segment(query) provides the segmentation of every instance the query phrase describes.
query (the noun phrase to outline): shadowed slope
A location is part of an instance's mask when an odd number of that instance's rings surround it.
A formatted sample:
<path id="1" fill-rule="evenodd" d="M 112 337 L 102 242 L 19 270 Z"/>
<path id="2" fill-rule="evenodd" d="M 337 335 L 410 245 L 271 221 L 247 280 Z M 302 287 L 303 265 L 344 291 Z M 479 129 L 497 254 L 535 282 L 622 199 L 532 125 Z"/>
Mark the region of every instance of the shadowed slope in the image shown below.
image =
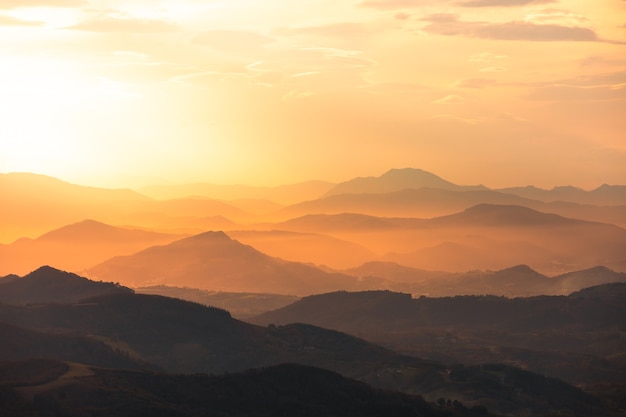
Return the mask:
<path id="1" fill-rule="evenodd" d="M 0 302 L 7 304 L 17 305 L 48 302 L 63 303 L 75 302 L 85 298 L 107 294 L 124 294 L 133 293 L 131 289 L 113 283 L 97 282 L 87 279 L 72 273 L 64 272 L 48 266 L 44 266 L 21 278 L 12 280 L 6 283 L 0 280 Z"/>

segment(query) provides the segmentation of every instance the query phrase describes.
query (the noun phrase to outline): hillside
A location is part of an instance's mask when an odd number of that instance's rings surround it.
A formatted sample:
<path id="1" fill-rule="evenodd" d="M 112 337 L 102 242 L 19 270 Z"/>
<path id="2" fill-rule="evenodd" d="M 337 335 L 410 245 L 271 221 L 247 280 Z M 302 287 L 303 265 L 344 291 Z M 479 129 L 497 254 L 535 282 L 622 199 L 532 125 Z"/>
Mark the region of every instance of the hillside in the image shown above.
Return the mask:
<path id="1" fill-rule="evenodd" d="M 289 362 L 325 368 L 366 382 L 376 387 L 424 395 L 430 402 L 442 397 L 456 400 L 468 405 L 484 404 L 495 412 L 543 414 L 555 409 L 573 415 L 600 414 L 598 400 L 562 382 L 506 366 L 495 369 L 487 367 L 457 367 L 448 374 L 446 365 L 401 355 L 346 334 L 305 324 L 259 327 L 235 320 L 225 311 L 165 297 L 127 294 L 96 297 L 77 304 L 46 304 L 34 308 L 0 305 L 0 320 L 22 328 L 38 327 L 39 331 L 69 332 L 91 335 L 143 361 L 150 362 L 169 372 L 208 373 L 232 372 Z M 540 382 L 541 392 L 531 389 Z"/>
<path id="2" fill-rule="evenodd" d="M 298 297 L 287 295 L 276 294 L 246 293 L 236 293 L 202 290 L 194 288 L 186 288 L 160 285 L 160 286 L 143 287 L 135 288 L 135 291 L 140 294 L 147 294 L 158 295 L 190 301 L 208 306 L 217 307 L 229 311 L 233 317 L 243 320 L 290 304 L 298 300 Z"/>
<path id="3" fill-rule="evenodd" d="M 96 282 L 71 273 L 65 272 L 48 266 L 44 266 L 20 278 L 7 281 L 0 279 L 0 303 L 15 305 L 21 305 L 43 303 L 73 303 L 86 298 L 108 294 L 128 294 L 134 291 L 113 282 Z"/>
<path id="4" fill-rule="evenodd" d="M 302 295 L 346 288 L 380 288 L 379 280 L 360 281 L 353 277 L 337 273 L 329 273 L 308 265 L 280 260 L 266 255 L 251 247 L 230 238 L 222 232 L 208 232 L 177 241 L 167 245 L 153 247 L 129 256 L 117 257 L 95 266 L 86 271 L 87 276 L 95 279 L 108 280 L 115 279 L 126 285 L 134 287 L 158 285 L 184 286 L 213 291 L 271 293 L 293 295 Z"/>
<path id="5" fill-rule="evenodd" d="M 54 265 L 62 269 L 77 272 L 115 256 L 131 254 L 151 246 L 169 243 L 185 236 L 117 227 L 91 220 L 85 220 L 46 233 L 35 239 L 21 239 L 9 245 L 0 245 L 0 274 L 12 273 L 21 275 L 29 272 L 42 265 Z"/>
<path id="6" fill-rule="evenodd" d="M 615 290 L 626 285 L 622 284 L 610 284 L 615 295 L 611 297 L 600 296 L 598 291 L 585 291 L 567 296 L 547 296 L 510 299 L 492 296 L 463 296 L 439 298 L 413 298 L 408 294 L 374 291 L 356 293 L 340 292 L 306 297 L 288 306 L 261 315 L 250 321 L 259 324 L 307 323 L 350 333 L 401 351 L 424 357 L 451 362 L 480 363 L 496 361 L 510 363 L 578 383 L 587 383 L 607 380 L 616 381 L 626 376 L 626 363 L 619 357 L 626 347 L 621 333 L 626 312 L 624 292 Z"/>
<path id="7" fill-rule="evenodd" d="M 312 232 L 316 230 L 330 236 L 360 244 L 378 255 L 373 261 L 392 262 L 417 269 L 459 272 L 476 269 L 487 270 L 498 270 L 518 264 L 526 264 L 544 274 L 555 275 L 602 265 L 617 271 L 626 271 L 626 252 L 620 249 L 626 246 L 626 229 L 610 224 L 568 218 L 552 213 L 545 213 L 519 205 L 477 204 L 459 212 L 428 219 L 380 217 L 355 213 L 307 215 L 276 224 L 280 229 L 296 232 Z"/>
<path id="8" fill-rule="evenodd" d="M 407 417 L 419 415 L 425 417 L 463 416 L 490 415 L 482 408 L 469 409 L 459 406 L 443 407 L 428 403 L 419 397 L 373 389 L 365 384 L 322 369 L 291 364 L 287 364 L 221 376 L 160 374 L 96 368 L 86 368 L 83 375 L 61 383 L 43 383 L 32 377 L 32 385 L 22 386 L 1 377 L 6 369 L 15 374 L 28 374 L 34 366 L 44 367 L 51 378 L 63 378 L 63 369 L 66 364 L 52 361 L 33 363 L 27 362 L 0 364 L 0 385 L 4 386 L 3 398 L 11 398 L 13 402 L 5 402 L 0 409 L 13 415 L 69 415 L 80 417 L 99 415 L 114 415 L 118 417 L 153 416 L 169 416 L 190 417 L 202 415 L 263 417 L 271 415 L 351 417 L 356 416 Z M 20 400 L 20 394 L 36 391 L 32 403 Z"/>
<path id="9" fill-rule="evenodd" d="M 387 193 L 409 189 L 431 188 L 458 191 L 483 190 L 487 188 L 483 186 L 462 186 L 456 185 L 424 170 L 411 168 L 405 168 L 403 169 L 394 169 L 390 170 L 378 177 L 361 177 L 337 184 L 326 193 L 324 197 L 341 194 L 378 194 Z"/>

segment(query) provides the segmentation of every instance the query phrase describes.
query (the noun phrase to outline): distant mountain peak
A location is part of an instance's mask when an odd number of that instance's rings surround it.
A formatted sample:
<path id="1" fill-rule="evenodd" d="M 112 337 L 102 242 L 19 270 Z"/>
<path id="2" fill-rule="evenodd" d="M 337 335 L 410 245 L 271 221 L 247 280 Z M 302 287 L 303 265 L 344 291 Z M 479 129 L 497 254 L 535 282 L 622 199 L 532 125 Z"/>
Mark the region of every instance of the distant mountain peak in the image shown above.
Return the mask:
<path id="1" fill-rule="evenodd" d="M 374 194 L 387 193 L 410 189 L 430 188 L 460 191 L 477 190 L 482 190 L 487 189 L 483 186 L 461 186 L 450 182 L 430 172 L 416 168 L 401 168 L 399 169 L 392 169 L 377 177 L 360 177 L 338 184 L 327 193 L 324 197 L 340 194 Z"/>

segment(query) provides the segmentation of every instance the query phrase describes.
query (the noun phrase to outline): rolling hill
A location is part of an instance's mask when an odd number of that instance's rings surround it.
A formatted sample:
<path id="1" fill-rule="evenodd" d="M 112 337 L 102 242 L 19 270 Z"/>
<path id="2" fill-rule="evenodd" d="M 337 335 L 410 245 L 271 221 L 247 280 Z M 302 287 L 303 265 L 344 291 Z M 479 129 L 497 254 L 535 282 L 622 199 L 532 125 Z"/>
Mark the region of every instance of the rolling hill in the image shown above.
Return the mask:
<path id="1" fill-rule="evenodd" d="M 462 296 L 439 298 L 413 298 L 408 294 L 385 291 L 372 291 L 355 293 L 341 292 L 309 296 L 273 312 L 265 313 L 250 321 L 259 324 L 307 323 L 353 334 L 402 352 L 450 363 L 466 363 L 503 362 L 557 377 L 579 384 L 587 384 L 605 381 L 617 382 L 626 377 L 626 363 L 621 356 L 626 344 L 621 334 L 626 314 L 625 291 L 626 283 L 607 284 L 607 290 L 598 287 L 574 293 L 569 296 L 544 296 L 511 299 L 493 296 Z"/>
<path id="2" fill-rule="evenodd" d="M 43 266 L 21 278 L 5 281 L 5 279 L 0 280 L 0 302 L 9 305 L 20 305 L 44 303 L 68 303 L 77 302 L 82 299 L 107 294 L 128 294 L 134 292 L 130 289 L 111 282 L 96 282 L 71 273 L 66 272 L 47 266 Z"/>
<path id="3" fill-rule="evenodd" d="M 131 254 L 154 245 L 169 243 L 185 236 L 110 226 L 103 223 L 91 220 L 85 220 L 46 233 L 35 239 L 21 239 L 8 245 L 0 245 L 0 274 L 25 274 L 42 265 L 54 265 L 65 270 L 79 272 L 88 267 L 104 261 L 114 256 Z"/>
<path id="4" fill-rule="evenodd" d="M 348 377 L 359 379 L 379 388 L 402 390 L 407 393 L 421 393 L 431 402 L 441 397 L 454 399 L 468 405 L 483 404 L 495 412 L 541 414 L 554 410 L 575 415 L 602 414 L 597 399 L 563 382 L 504 365 L 449 368 L 442 364 L 401 355 L 346 334 L 305 324 L 260 327 L 235 320 L 226 311 L 165 297 L 134 294 L 116 294 L 90 298 L 77 303 L 59 303 L 41 304 L 36 307 L 0 305 L 0 322 L 31 331 L 35 327 L 41 332 L 88 334 L 140 360 L 149 362 L 167 371 L 194 373 L 197 382 L 198 372 L 217 373 L 232 372 L 290 362 L 329 369 Z M 114 371 L 143 378 L 142 374 Z M 124 383 L 112 384 L 120 387 L 133 386 Z M 58 359 L 53 351 L 48 359 Z M 85 397 L 82 392 L 75 397 Z"/>
<path id="5" fill-rule="evenodd" d="M 341 273 L 329 273 L 308 265 L 286 261 L 266 255 L 251 247 L 232 239 L 222 232 L 206 232 L 165 245 L 149 248 L 132 255 L 114 258 L 88 269 L 85 274 L 92 278 L 106 280 L 115 280 L 132 287 L 159 285 L 184 286 L 212 291 L 269 293 L 293 295 L 302 295 L 322 292 L 331 289 L 356 288 L 381 288 L 380 280 L 360 280 Z"/>
<path id="6" fill-rule="evenodd" d="M 486 190 L 485 186 L 459 186 L 443 179 L 429 172 L 420 169 L 409 168 L 395 169 L 390 170 L 378 177 L 361 177 L 337 184 L 322 197 L 341 194 L 382 194 L 411 189 L 429 188 L 436 189 L 458 191 L 465 191 Z"/>

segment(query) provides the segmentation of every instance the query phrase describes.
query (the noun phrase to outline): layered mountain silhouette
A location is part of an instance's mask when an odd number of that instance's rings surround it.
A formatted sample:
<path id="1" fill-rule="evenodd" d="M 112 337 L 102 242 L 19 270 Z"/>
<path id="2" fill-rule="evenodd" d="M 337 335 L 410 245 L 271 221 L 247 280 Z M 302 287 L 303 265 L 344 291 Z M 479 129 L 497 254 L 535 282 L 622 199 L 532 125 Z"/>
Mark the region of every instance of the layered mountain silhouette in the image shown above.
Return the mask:
<path id="1" fill-rule="evenodd" d="M 520 196 L 526 198 L 547 202 L 562 201 L 583 204 L 610 206 L 622 206 L 626 205 L 626 186 L 622 185 L 610 185 L 604 184 L 599 187 L 590 191 L 583 190 L 579 188 L 570 186 L 565 186 L 555 187 L 549 190 L 539 188 L 533 186 L 504 188 L 497 191 L 499 191 Z"/>
<path id="2" fill-rule="evenodd" d="M 626 282 L 626 273 L 616 272 L 603 266 L 599 266 L 579 271 L 575 271 L 551 277 L 539 273 L 526 265 L 520 265 L 496 271 L 488 270 L 476 270 L 460 273 L 452 273 L 417 269 L 390 262 L 371 262 L 356 268 L 349 269 L 344 272 L 357 277 L 377 277 L 385 279 L 391 282 L 389 288 L 409 292 L 413 294 L 437 297 L 461 295 L 494 295 L 512 297 L 523 297 L 545 295 L 567 295 L 585 288 L 602 284 Z"/>
<path id="3" fill-rule="evenodd" d="M 21 278 L 0 278 L 0 303 L 12 305 L 21 305 L 41 303 L 67 303 L 76 302 L 85 298 L 108 294 L 128 294 L 134 292 L 130 289 L 111 282 L 96 282 L 72 273 L 65 272 L 48 266 L 43 266 Z"/>
<path id="4" fill-rule="evenodd" d="M 251 246 L 271 256 L 291 261 L 323 265 L 337 269 L 341 269 L 366 262 L 377 257 L 374 253 L 361 245 L 356 243 L 317 233 L 305 233 L 273 230 L 271 231 L 227 231 L 228 235 L 240 242 Z"/>
<path id="5" fill-rule="evenodd" d="M 383 218 L 360 214 L 310 215 L 280 223 L 279 228 L 286 230 L 308 232 L 316 229 L 326 234 L 350 241 L 355 241 L 381 255 L 380 261 L 389 261 L 416 268 L 431 270 L 465 271 L 472 269 L 500 269 L 517 264 L 525 263 L 542 272 L 553 274 L 588 268 L 601 264 L 616 270 L 626 270 L 626 256 L 621 248 L 626 247 L 626 229 L 609 224 L 572 219 L 549 213 L 543 213 L 523 206 L 507 205 L 479 204 L 461 212 L 429 219 Z"/>
<path id="6" fill-rule="evenodd" d="M 41 265 L 53 264 L 62 269 L 78 272 L 114 256 L 130 254 L 154 245 L 169 243 L 184 236 L 140 230 L 116 227 L 92 220 L 85 220 L 49 232 L 35 239 L 21 239 L 9 245 L 0 245 L 0 275 L 9 273 L 22 274 L 32 271 Z"/>
<path id="7" fill-rule="evenodd" d="M 486 190 L 487 188 L 483 186 L 459 186 L 443 179 L 429 172 L 420 169 L 408 168 L 402 169 L 393 169 L 378 177 L 360 177 L 338 184 L 326 193 L 324 197 L 341 194 L 360 194 L 387 193 L 410 189 L 415 189 L 426 188 L 459 191 L 465 191 Z"/>
<path id="8" fill-rule="evenodd" d="M 262 313 L 280 308 L 297 301 L 299 298 L 295 296 L 278 294 L 238 292 L 237 293 L 216 291 L 209 291 L 186 287 L 178 287 L 160 285 L 154 286 L 134 288 L 138 294 L 149 294 L 158 295 L 190 301 L 208 306 L 213 306 L 224 309 L 230 312 L 233 317 L 242 320 L 256 316 Z"/>
<path id="9" fill-rule="evenodd" d="M 572 382 L 588 384 L 600 381 L 621 381 L 626 375 L 626 365 L 622 353 L 626 345 L 619 336 L 626 311 L 626 282 L 582 290 L 567 296 L 516 298 L 512 299 L 492 296 L 462 296 L 439 298 L 413 298 L 408 294 L 385 291 L 372 291 L 355 293 L 341 292 L 309 296 L 273 312 L 265 313 L 250 321 L 260 324 L 306 323 L 355 334 L 366 339 L 405 352 L 442 361 L 468 363 L 499 361 L 566 379 Z"/>
<path id="10" fill-rule="evenodd" d="M 365 281 L 343 274 L 326 272 L 314 267 L 300 263 L 286 261 L 266 255 L 249 246 L 232 239 L 222 232 L 206 232 L 162 246 L 152 247 L 129 256 L 116 257 L 86 270 L 88 277 L 105 280 L 115 279 L 127 286 L 140 286 L 161 285 L 184 286 L 215 291 L 240 292 L 260 292 L 299 295 L 318 293 L 332 289 L 355 288 L 380 288 L 379 280 Z"/>
<path id="11" fill-rule="evenodd" d="M 130 224 L 124 219 L 135 218 L 134 227 L 152 227 L 156 225 L 150 220 L 156 216 L 176 220 L 182 217 L 197 218 L 200 226 L 205 218 L 220 215 L 236 221 L 253 217 L 242 210 L 223 202 L 206 198 L 194 198 L 157 201 L 131 190 L 89 187 L 72 184 L 48 176 L 25 173 L 0 174 L 0 192 L 4 202 L 10 202 L 0 206 L 0 216 L 2 223 L 0 230 L 0 241 L 8 243 L 19 238 L 37 236 L 52 230 L 87 219 L 91 219 L 110 224 Z M 177 222 L 170 224 L 161 222 L 158 226 L 162 230 L 179 229 Z"/>
<path id="12" fill-rule="evenodd" d="M 490 415 L 486 408 L 478 406 L 468 408 L 457 401 L 451 406 L 430 404 L 420 397 L 376 390 L 365 384 L 322 369 L 292 364 L 286 364 L 234 374 L 219 376 L 197 375 L 175 375 L 72 366 L 56 361 L 31 360 L 14 363 L 0 364 L 0 382 L 3 386 L 4 411 L 14 416 L 47 415 L 70 415 L 78 417 L 98 415 L 113 415 L 121 417 L 173 415 L 183 417 L 203 415 L 264 417 L 271 415 L 356 417 L 403 417 L 418 416 L 429 417 Z M 27 375 L 17 382 L 1 376 L 6 374 Z M 32 404 L 20 399 L 20 395 L 33 395 Z M 40 375 L 32 375 L 31 371 L 35 366 L 41 369 Z M 41 374 L 55 380 L 51 382 L 41 381 Z"/>
<path id="13" fill-rule="evenodd" d="M 399 389 L 407 393 L 422 393 L 430 402 L 442 397 L 451 398 L 468 405 L 483 404 L 496 412 L 542 414 L 555 410 L 573 415 L 587 415 L 602 412 L 597 399 L 563 382 L 507 366 L 461 367 L 450 368 L 438 363 L 400 355 L 347 334 L 303 324 L 280 326 L 259 327 L 233 319 L 226 311 L 170 298 L 129 293 L 105 295 L 67 304 L 59 303 L 41 304 L 36 307 L 0 305 L 0 322 L 8 323 L 13 328 L 32 329 L 36 327 L 38 332 L 87 334 L 139 360 L 151 363 L 169 372 L 231 372 L 288 362 L 330 369 L 349 377 L 355 377 L 380 388 Z M 144 379 L 145 374 L 114 371 Z M 133 388 L 135 384 L 111 383 L 116 386 Z M 94 359 L 86 358 L 85 365 L 93 366 Z M 49 352 L 49 359 L 58 359 L 56 352 Z M 303 374 L 293 378 L 306 378 Z M 119 398 L 116 393 L 110 400 Z M 86 404 L 96 405 L 87 399 Z"/>

